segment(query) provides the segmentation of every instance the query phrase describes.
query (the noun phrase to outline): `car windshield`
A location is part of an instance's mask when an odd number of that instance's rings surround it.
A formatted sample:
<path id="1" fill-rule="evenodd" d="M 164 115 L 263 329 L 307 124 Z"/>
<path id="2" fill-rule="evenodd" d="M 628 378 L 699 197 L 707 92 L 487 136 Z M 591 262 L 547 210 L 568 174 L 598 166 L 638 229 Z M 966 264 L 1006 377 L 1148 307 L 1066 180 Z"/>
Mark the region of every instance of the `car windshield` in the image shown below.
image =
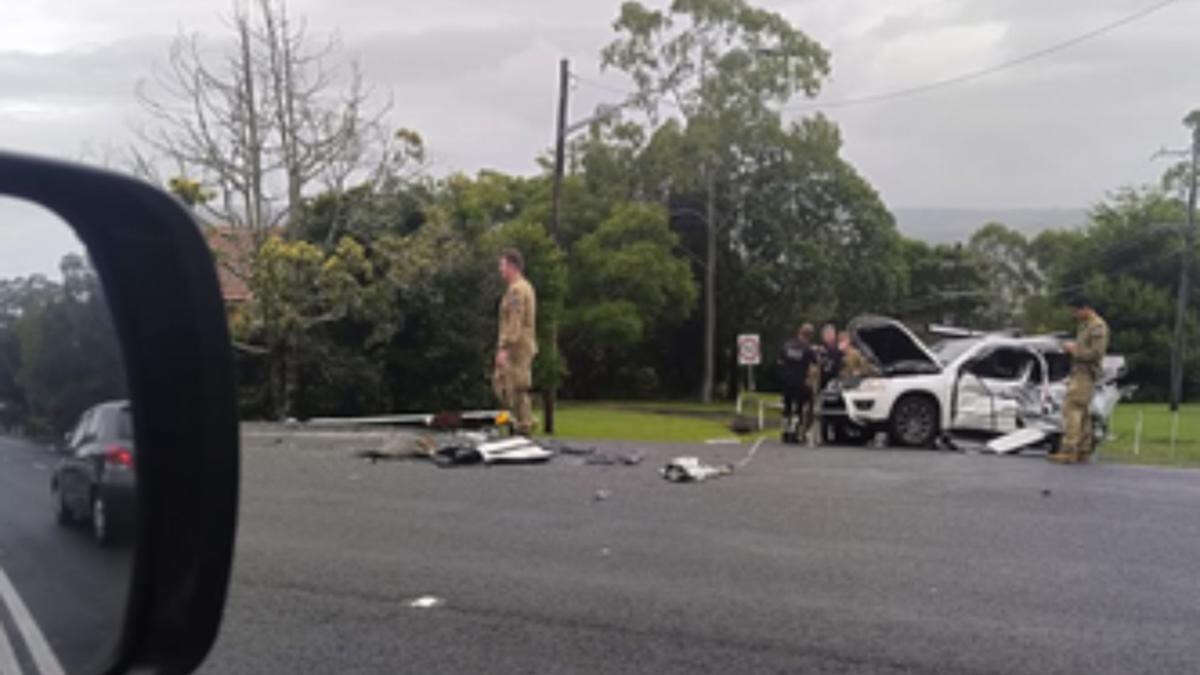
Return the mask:
<path id="1" fill-rule="evenodd" d="M 948 366 L 974 346 L 979 343 L 979 339 L 956 338 L 952 339 L 946 339 L 937 342 L 930 348 L 934 355 L 943 366 Z"/>

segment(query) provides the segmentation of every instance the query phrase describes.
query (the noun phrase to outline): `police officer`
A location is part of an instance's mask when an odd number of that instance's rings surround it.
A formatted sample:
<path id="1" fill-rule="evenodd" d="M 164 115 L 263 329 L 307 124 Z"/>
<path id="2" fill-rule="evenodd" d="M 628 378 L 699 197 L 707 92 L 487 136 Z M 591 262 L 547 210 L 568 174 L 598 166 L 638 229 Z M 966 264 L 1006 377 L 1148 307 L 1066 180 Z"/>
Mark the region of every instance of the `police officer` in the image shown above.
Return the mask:
<path id="1" fill-rule="evenodd" d="M 532 384 L 532 363 L 537 352 L 536 335 L 536 293 L 523 274 L 524 263 L 521 253 L 514 249 L 505 249 L 499 257 L 499 273 L 508 286 L 499 306 L 499 331 L 493 377 L 493 390 L 502 404 L 515 415 L 515 431 L 519 434 L 529 434 L 534 429 L 529 391 Z"/>
<path id="2" fill-rule="evenodd" d="M 1077 296 L 1068 300 L 1078 324 L 1076 341 L 1065 343 L 1065 349 L 1073 358 L 1063 410 L 1064 433 L 1060 451 L 1047 457 L 1052 461 L 1065 464 L 1086 462 L 1094 450 L 1094 438 L 1090 410 L 1096 383 L 1102 372 L 1102 361 L 1109 343 L 1109 326 L 1092 307 L 1086 298 Z"/>
<path id="3" fill-rule="evenodd" d="M 810 324 L 804 324 L 794 337 L 787 340 L 782 347 L 778 361 L 783 381 L 784 428 L 782 438 L 784 443 L 798 443 L 801 433 L 808 433 L 802 419 L 811 399 L 811 389 L 809 385 L 809 371 L 815 360 L 812 342 L 814 335 L 814 327 Z"/>

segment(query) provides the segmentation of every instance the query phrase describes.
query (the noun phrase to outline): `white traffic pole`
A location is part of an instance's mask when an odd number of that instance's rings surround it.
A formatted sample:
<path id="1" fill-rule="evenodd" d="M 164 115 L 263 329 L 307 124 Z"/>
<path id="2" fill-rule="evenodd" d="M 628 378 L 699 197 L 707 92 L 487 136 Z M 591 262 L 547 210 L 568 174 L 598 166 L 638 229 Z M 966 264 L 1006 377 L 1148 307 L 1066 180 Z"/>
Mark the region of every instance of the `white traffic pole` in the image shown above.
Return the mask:
<path id="1" fill-rule="evenodd" d="M 1143 411 L 1139 411 L 1135 429 L 1135 433 L 1133 449 L 1133 454 L 1136 456 L 1140 455 L 1140 444 L 1143 428 L 1144 415 Z"/>

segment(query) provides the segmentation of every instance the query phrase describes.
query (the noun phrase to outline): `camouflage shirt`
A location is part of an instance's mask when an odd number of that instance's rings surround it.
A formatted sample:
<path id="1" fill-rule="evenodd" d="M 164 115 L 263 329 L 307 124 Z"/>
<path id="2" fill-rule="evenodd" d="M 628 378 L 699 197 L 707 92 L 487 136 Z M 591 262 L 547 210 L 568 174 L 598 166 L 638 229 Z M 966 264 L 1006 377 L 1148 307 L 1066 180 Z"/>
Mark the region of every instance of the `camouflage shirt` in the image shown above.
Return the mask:
<path id="1" fill-rule="evenodd" d="M 526 279 L 520 278 L 509 286 L 501 301 L 499 311 L 499 332 L 497 350 L 506 350 L 513 356 L 526 356 L 531 357 L 537 353 L 536 334 L 536 297 L 534 289 Z"/>
<path id="2" fill-rule="evenodd" d="M 1082 371 L 1091 374 L 1093 378 L 1098 378 L 1102 371 L 1102 362 L 1108 348 L 1109 338 L 1109 328 L 1107 324 L 1099 315 L 1093 314 L 1091 317 L 1079 323 L 1075 344 L 1075 350 L 1072 356 L 1073 371 Z"/>

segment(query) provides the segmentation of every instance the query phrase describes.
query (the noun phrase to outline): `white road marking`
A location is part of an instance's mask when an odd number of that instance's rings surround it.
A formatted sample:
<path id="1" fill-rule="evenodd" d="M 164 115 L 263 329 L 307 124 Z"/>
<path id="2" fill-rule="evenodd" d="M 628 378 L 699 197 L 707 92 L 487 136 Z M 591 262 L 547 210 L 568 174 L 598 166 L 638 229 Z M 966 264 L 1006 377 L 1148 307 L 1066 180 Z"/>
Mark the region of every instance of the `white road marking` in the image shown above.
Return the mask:
<path id="1" fill-rule="evenodd" d="M 46 640 L 44 635 L 5 572 L 0 567 L 0 601 L 6 605 L 41 675 L 65 675 L 61 664 Z"/>
<path id="2" fill-rule="evenodd" d="M 22 670 L 16 656 L 8 637 L 5 629 L 2 623 L 0 623 L 0 675 L 22 675 Z"/>

